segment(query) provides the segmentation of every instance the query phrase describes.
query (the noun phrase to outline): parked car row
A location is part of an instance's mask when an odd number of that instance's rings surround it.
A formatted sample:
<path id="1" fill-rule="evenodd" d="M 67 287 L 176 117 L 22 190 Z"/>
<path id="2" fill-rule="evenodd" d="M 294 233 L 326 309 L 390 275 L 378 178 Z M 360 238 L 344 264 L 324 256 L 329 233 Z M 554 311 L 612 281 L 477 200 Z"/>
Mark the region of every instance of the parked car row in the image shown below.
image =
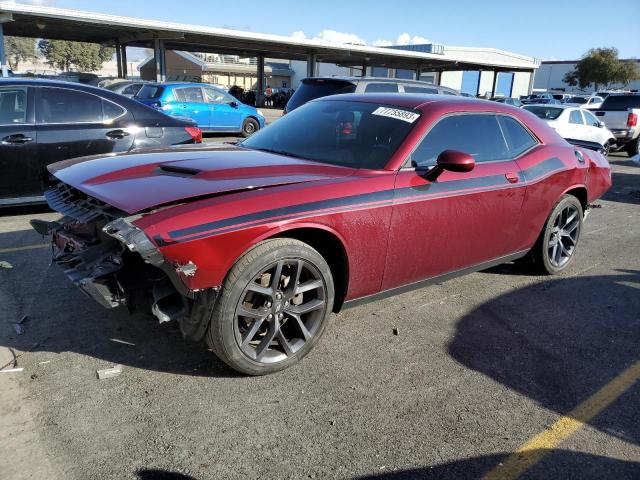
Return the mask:
<path id="1" fill-rule="evenodd" d="M 202 133 L 192 120 L 172 117 L 124 96 L 99 88 L 77 83 L 22 78 L 0 79 L 0 206 L 43 201 L 42 195 L 46 178 L 46 166 L 54 162 L 91 155 L 125 152 L 138 148 L 154 147 L 202 142 Z"/>

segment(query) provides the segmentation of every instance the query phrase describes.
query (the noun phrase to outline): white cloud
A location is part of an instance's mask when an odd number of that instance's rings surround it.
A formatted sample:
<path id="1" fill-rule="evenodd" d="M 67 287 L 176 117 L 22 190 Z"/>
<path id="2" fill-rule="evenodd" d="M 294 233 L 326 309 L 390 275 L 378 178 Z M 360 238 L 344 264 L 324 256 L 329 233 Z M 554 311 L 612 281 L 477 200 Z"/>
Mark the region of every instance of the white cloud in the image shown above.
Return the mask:
<path id="1" fill-rule="evenodd" d="M 298 39 L 309 39 L 330 44 L 348 44 L 367 45 L 367 42 L 356 34 L 352 33 L 341 32 L 329 29 L 324 29 L 312 38 L 308 37 L 304 31 L 296 31 L 292 33 L 292 37 Z M 382 47 L 396 45 L 425 44 L 433 43 L 428 38 L 416 35 L 411 35 L 405 32 L 399 35 L 395 42 L 384 39 L 375 40 L 372 45 L 378 47 Z"/>
<path id="2" fill-rule="evenodd" d="M 432 41 L 424 37 L 416 35 L 411 35 L 405 32 L 398 36 L 395 42 L 390 41 L 385 39 L 380 39 L 373 42 L 372 45 L 380 47 L 396 45 L 426 44 L 432 43 Z"/>
<path id="3" fill-rule="evenodd" d="M 329 44 L 349 44 L 366 45 L 366 41 L 355 34 L 351 33 L 341 32 L 329 29 L 325 29 L 320 32 L 311 39 L 312 40 L 322 42 Z M 302 39 L 309 39 L 303 31 L 297 31 L 292 34 L 293 38 Z"/>

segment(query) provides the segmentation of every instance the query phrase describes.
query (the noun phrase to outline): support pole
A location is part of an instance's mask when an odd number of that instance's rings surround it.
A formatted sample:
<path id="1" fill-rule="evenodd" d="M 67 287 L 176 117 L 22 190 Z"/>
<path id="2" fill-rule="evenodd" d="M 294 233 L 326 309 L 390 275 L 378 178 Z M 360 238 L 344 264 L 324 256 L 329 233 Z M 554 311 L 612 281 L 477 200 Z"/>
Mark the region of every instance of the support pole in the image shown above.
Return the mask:
<path id="1" fill-rule="evenodd" d="M 492 95 L 492 97 L 495 97 L 496 93 L 496 88 L 498 76 L 499 71 L 494 70 L 493 73 Z"/>
<path id="2" fill-rule="evenodd" d="M 256 103 L 256 107 L 260 107 L 264 106 L 264 93 L 265 89 L 264 74 L 264 55 L 258 55 L 257 60 L 257 80 Z"/>
<path id="3" fill-rule="evenodd" d="M 437 84 L 438 86 L 442 86 L 442 77 L 444 70 L 441 69 L 437 71 L 437 77 L 438 75 Z"/>
<path id="4" fill-rule="evenodd" d="M 3 25 L 0 21 L 0 64 L 1 76 L 5 78 L 9 76 L 8 73 L 8 66 L 6 62 L 4 46 L 4 40 Z"/>
<path id="5" fill-rule="evenodd" d="M 366 62 L 363 62 L 362 64 L 362 68 L 361 77 L 365 77 L 366 75 L 366 71 L 367 65 L 366 67 Z"/>
<path id="6" fill-rule="evenodd" d="M 533 87 L 534 83 L 535 70 L 532 70 L 528 73 L 530 73 L 530 77 L 527 95 L 530 95 L 532 92 Z"/>
<path id="7" fill-rule="evenodd" d="M 163 41 L 157 38 L 154 41 L 154 55 L 156 71 L 156 82 L 164 82 L 166 79 L 166 53 Z"/>
<path id="8" fill-rule="evenodd" d="M 122 65 L 121 46 L 119 42 L 115 45 L 116 58 L 117 68 L 117 77 L 119 78 L 123 78 Z"/>
<path id="9" fill-rule="evenodd" d="M 316 68 L 316 63 L 317 59 L 315 54 L 311 54 L 307 56 L 307 77 L 313 77 L 317 74 L 315 74 Z"/>
<path id="10" fill-rule="evenodd" d="M 122 51 L 121 54 L 122 70 L 123 78 L 126 79 L 128 78 L 128 69 L 127 60 L 126 45 L 124 44 L 120 46 Z"/>

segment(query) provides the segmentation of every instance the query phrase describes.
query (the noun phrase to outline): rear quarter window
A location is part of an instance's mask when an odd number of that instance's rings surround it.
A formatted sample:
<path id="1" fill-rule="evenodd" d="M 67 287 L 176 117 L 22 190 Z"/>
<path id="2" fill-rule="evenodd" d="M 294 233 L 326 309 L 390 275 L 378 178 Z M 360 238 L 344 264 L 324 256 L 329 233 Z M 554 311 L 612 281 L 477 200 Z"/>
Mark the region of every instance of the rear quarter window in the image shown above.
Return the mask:
<path id="1" fill-rule="evenodd" d="M 604 101 L 601 107 L 601 110 L 605 110 L 622 111 L 626 110 L 630 108 L 640 108 L 640 95 L 621 95 L 619 96 L 608 96 Z"/>
<path id="2" fill-rule="evenodd" d="M 144 85 L 138 92 L 135 96 L 140 99 L 153 99 L 160 98 L 164 91 L 164 87 L 160 86 L 150 85 Z"/>
<path id="3" fill-rule="evenodd" d="M 365 86 L 364 93 L 398 93 L 398 85 L 393 83 L 370 83 Z"/>

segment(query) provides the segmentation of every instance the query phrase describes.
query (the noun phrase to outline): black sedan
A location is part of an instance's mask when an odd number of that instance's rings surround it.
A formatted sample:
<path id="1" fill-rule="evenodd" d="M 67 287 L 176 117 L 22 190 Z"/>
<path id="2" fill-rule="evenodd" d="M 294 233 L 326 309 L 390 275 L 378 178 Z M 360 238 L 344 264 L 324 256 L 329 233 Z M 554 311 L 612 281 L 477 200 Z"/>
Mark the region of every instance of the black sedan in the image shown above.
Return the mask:
<path id="1" fill-rule="evenodd" d="M 13 78 L 0 81 L 0 206 L 33 203 L 43 201 L 43 176 L 46 165 L 62 160 L 89 155 L 128 151 L 132 149 L 202 142 L 202 132 L 188 119 L 183 120 L 175 118 L 123 96 L 103 89 L 74 83 L 55 81 Z"/>

